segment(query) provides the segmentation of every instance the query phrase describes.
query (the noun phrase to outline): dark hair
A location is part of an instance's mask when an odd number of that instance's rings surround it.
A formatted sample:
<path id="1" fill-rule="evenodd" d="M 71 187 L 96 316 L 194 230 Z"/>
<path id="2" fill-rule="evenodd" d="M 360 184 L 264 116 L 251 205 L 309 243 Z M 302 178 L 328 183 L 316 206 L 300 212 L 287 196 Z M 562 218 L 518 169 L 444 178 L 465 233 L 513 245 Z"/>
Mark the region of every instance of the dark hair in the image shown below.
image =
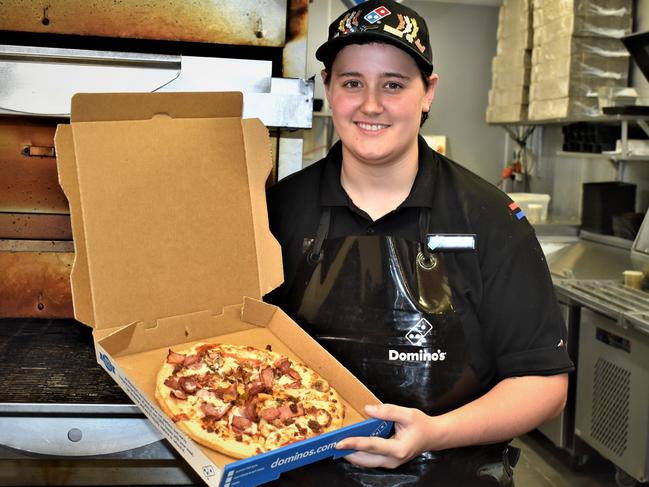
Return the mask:
<path id="1" fill-rule="evenodd" d="M 332 57 L 324 61 L 324 68 L 326 74 L 324 80 L 324 84 L 327 85 L 329 84 L 331 77 L 331 68 L 335 59 L 335 56 Z M 417 63 L 418 68 L 423 82 L 426 89 L 430 86 L 431 81 L 425 69 Z M 421 128 L 425 122 L 428 118 L 429 113 L 422 111 L 420 123 Z M 354 44 L 363 44 L 380 43 L 375 40 L 363 40 Z"/>

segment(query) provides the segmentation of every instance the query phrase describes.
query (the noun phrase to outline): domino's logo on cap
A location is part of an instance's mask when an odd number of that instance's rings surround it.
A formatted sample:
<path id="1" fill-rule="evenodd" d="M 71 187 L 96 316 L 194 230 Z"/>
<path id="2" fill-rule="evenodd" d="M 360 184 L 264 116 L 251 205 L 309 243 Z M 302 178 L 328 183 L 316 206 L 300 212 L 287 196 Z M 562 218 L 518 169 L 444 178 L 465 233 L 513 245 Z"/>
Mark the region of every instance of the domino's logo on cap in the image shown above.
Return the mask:
<path id="1" fill-rule="evenodd" d="M 368 23 L 373 24 L 379 21 L 383 18 L 391 14 L 391 13 L 385 6 L 380 6 L 368 13 L 364 18 Z"/>

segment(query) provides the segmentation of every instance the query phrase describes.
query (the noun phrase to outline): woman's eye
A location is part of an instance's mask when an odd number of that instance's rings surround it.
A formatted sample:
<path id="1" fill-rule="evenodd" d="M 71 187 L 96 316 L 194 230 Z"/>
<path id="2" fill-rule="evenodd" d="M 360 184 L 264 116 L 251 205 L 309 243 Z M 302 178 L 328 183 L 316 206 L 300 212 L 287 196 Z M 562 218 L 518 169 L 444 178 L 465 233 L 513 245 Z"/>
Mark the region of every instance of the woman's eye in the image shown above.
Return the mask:
<path id="1" fill-rule="evenodd" d="M 360 87 L 360 82 L 356 80 L 349 80 L 345 82 L 344 82 L 343 86 L 349 88 L 356 88 Z"/>
<path id="2" fill-rule="evenodd" d="M 402 86 L 400 83 L 394 82 L 388 82 L 386 85 L 386 87 L 390 90 L 398 90 L 402 88 Z"/>

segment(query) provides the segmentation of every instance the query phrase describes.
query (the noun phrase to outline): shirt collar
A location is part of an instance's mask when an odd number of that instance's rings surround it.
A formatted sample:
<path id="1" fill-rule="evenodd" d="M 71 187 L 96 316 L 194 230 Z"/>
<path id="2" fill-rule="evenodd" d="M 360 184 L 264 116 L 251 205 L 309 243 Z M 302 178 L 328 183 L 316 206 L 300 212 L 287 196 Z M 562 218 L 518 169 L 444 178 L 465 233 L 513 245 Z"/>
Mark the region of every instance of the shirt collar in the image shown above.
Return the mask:
<path id="1" fill-rule="evenodd" d="M 435 153 L 428 146 L 423 137 L 419 136 L 418 140 L 419 158 L 419 168 L 410 193 L 400 207 L 432 207 L 433 196 L 432 190 L 436 166 Z M 327 155 L 327 161 L 323 169 L 319 200 L 321 205 L 330 207 L 341 206 L 350 206 L 351 201 L 341 184 L 340 179 L 342 160 L 342 145 L 339 140 L 331 149 Z"/>

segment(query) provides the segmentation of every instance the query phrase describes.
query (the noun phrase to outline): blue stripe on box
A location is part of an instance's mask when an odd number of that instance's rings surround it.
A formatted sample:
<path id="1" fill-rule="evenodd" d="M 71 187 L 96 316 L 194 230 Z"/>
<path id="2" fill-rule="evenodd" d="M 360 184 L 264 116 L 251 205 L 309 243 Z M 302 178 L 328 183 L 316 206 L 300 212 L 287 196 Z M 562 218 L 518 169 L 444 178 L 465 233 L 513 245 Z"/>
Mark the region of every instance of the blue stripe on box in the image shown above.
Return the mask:
<path id="1" fill-rule="evenodd" d="M 354 450 L 335 450 L 335 444 L 345 438 L 353 436 L 380 436 L 386 438 L 391 434 L 393 422 L 376 419 L 369 419 L 364 421 L 345 427 L 262 454 L 256 456 L 231 463 L 225 466 L 223 473 L 222 487 L 252 487 L 278 478 L 282 472 L 288 471 L 329 457 L 338 458 L 350 454 Z"/>

